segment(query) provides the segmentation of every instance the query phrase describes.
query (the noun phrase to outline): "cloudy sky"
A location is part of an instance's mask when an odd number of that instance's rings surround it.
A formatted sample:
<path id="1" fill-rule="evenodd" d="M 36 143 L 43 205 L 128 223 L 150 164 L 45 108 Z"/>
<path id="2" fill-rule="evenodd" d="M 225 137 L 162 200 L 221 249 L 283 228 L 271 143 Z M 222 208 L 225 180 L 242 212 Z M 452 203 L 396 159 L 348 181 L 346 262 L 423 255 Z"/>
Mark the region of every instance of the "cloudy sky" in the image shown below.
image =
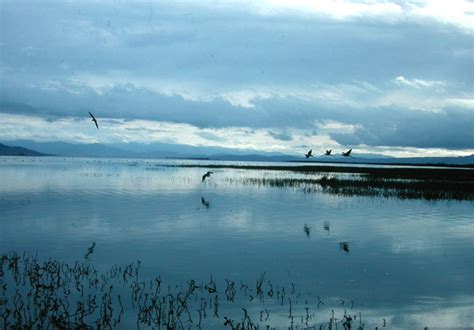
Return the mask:
<path id="1" fill-rule="evenodd" d="M 85 143 L 98 142 L 102 143 L 159 142 L 272 151 L 295 154 L 311 148 L 322 152 L 326 147 L 338 151 L 351 147 L 360 152 L 375 152 L 395 156 L 465 155 L 474 153 L 474 2 L 461 0 L 365 1 L 334 0 L 190 1 L 144 1 L 136 3 L 121 1 L 0 1 L 0 142 L 23 139 Z M 88 118 L 88 110 L 95 114 L 101 126 L 98 132 Z"/>

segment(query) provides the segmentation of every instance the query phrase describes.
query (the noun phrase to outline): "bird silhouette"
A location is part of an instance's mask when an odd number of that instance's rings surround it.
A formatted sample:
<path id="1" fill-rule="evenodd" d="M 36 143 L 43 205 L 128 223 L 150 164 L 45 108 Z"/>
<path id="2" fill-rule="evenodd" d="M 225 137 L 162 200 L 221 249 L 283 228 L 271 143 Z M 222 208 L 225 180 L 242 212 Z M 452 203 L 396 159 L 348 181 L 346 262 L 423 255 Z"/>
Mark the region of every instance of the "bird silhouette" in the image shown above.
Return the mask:
<path id="1" fill-rule="evenodd" d="M 308 157 L 313 157 L 312 153 L 312 149 L 311 149 L 306 153 L 308 154 L 305 154 L 306 159 L 310 158 Z"/>
<path id="2" fill-rule="evenodd" d="M 213 175 L 213 172 L 209 171 L 205 173 L 202 177 L 202 181 L 203 183 L 208 176 L 209 178 L 212 173 Z"/>
<path id="3" fill-rule="evenodd" d="M 342 156 L 349 157 L 352 151 L 352 149 L 347 150 L 349 151 L 344 152 L 343 150 L 342 155 Z"/>
<path id="4" fill-rule="evenodd" d="M 97 129 L 99 129 L 98 123 L 96 119 L 91 113 L 92 112 L 88 112 L 91 117 L 93 122 L 94 122 Z"/>
<path id="5" fill-rule="evenodd" d="M 332 149 L 327 150 L 325 151 L 325 155 L 327 156 L 331 155 Z"/>

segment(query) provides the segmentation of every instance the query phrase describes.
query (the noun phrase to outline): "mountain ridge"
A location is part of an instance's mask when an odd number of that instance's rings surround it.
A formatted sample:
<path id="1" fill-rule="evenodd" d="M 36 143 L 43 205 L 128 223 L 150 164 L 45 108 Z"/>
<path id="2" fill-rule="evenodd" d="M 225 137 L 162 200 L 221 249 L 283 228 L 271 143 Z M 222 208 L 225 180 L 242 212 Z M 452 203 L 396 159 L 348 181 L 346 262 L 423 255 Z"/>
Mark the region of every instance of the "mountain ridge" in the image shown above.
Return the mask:
<path id="1" fill-rule="evenodd" d="M 239 150 L 217 147 L 200 147 L 187 145 L 169 144 L 162 143 L 144 144 L 133 143 L 129 144 L 76 144 L 65 142 L 37 142 L 29 140 L 15 140 L 8 143 L 41 155 L 53 155 L 71 157 L 139 158 L 150 159 L 154 158 L 175 159 L 197 159 L 223 161 L 246 161 L 281 162 L 328 163 L 382 164 L 391 165 L 474 165 L 474 155 L 453 157 L 406 157 L 400 158 L 374 154 L 355 154 L 350 157 L 344 157 L 338 154 L 327 156 L 322 154 L 306 160 L 303 156 L 289 155 L 276 152 L 261 152 L 253 150 Z"/>
<path id="2" fill-rule="evenodd" d="M 50 156 L 50 155 L 26 148 L 17 146 L 10 146 L 0 143 L 0 156 Z"/>

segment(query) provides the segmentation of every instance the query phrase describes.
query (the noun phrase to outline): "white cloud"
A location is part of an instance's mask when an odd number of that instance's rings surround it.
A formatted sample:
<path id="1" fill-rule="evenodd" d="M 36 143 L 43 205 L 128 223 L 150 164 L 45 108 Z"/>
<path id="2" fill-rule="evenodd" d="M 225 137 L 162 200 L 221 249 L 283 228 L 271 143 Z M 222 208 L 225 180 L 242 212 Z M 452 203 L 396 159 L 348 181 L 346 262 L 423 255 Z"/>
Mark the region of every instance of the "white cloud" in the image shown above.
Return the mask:
<path id="1" fill-rule="evenodd" d="M 331 17 L 335 19 L 345 19 L 353 17 L 368 16 L 385 16 L 398 15 L 402 13 L 402 8 L 397 4 L 393 2 L 362 1 L 318 0 L 320 1 L 302 0 L 267 0 L 263 2 L 262 12 L 271 14 L 278 13 L 288 13 L 288 10 L 319 14 Z"/>
<path id="2" fill-rule="evenodd" d="M 443 81 L 424 80 L 422 79 L 408 79 L 402 76 L 398 76 L 392 80 L 394 83 L 400 86 L 406 86 L 418 88 L 422 88 L 439 87 L 446 86 L 446 83 Z"/>
<path id="3" fill-rule="evenodd" d="M 443 23 L 454 25 L 469 33 L 474 33 L 474 2 L 467 0 L 452 0 L 448 1 L 432 0 L 424 0 L 426 1 L 407 2 L 407 14 L 417 17 L 431 18 Z"/>
<path id="4" fill-rule="evenodd" d="M 344 123 L 331 120 L 327 120 L 325 121 L 317 121 L 315 124 L 318 130 L 327 133 L 352 134 L 356 131 L 356 129 L 361 128 L 361 125 L 357 125 L 347 124 Z"/>
<path id="5" fill-rule="evenodd" d="M 468 109 L 474 109 L 474 97 L 469 97 L 471 98 L 448 98 L 446 101 L 446 105 L 460 107 Z"/>
<path id="6" fill-rule="evenodd" d="M 220 147 L 244 150 L 257 150 L 269 152 L 281 152 L 290 154 L 301 153 L 307 148 L 294 146 L 311 145 L 323 147 L 327 145 L 338 145 L 326 135 L 309 135 L 307 131 L 301 130 L 292 130 L 291 134 L 297 136 L 291 141 L 284 141 L 276 139 L 268 134 L 268 130 L 264 128 L 258 129 L 253 129 L 238 127 L 232 127 L 216 129 L 203 129 L 187 124 L 183 124 L 145 120 L 130 120 L 98 118 L 100 129 L 96 130 L 88 117 L 80 118 L 67 117 L 52 121 L 48 121 L 40 117 L 0 113 L 0 120 L 2 124 L 2 140 L 6 141 L 10 140 L 29 139 L 41 142 L 54 141 L 64 141 L 72 143 L 151 143 L 155 142 L 179 144 L 207 147 Z"/>
<path id="7" fill-rule="evenodd" d="M 256 106 L 251 102 L 257 99 L 268 99 L 273 97 L 272 93 L 266 92 L 262 90 L 261 91 L 255 90 L 239 90 L 237 91 L 224 92 L 217 96 L 223 99 L 228 102 L 232 105 L 238 107 L 250 109 Z"/>
<path id="8" fill-rule="evenodd" d="M 282 140 L 268 134 L 268 128 L 253 129 L 242 127 L 203 129 L 187 124 L 182 124 L 145 120 L 130 120 L 98 118 L 100 127 L 98 131 L 88 117 L 80 118 L 67 117 L 52 121 L 35 116 L 0 113 L 0 120 L 2 124 L 2 141 L 23 139 L 41 142 L 56 141 L 64 141 L 72 143 L 151 143 L 156 142 L 208 147 L 221 147 L 242 150 L 253 150 L 269 152 L 280 152 L 288 154 L 303 154 L 308 147 L 323 152 L 326 148 L 341 149 L 346 148 L 329 137 L 329 133 L 344 133 L 353 132 L 358 126 L 332 121 L 319 122 L 315 123 L 318 133 L 312 130 L 296 129 L 287 129 L 287 134 L 291 135 L 292 139 Z M 444 156 L 469 155 L 474 153 L 474 149 L 459 150 L 453 151 L 441 148 L 424 148 L 369 146 L 360 145 L 355 149 L 357 153 L 377 153 L 389 156 L 411 157 L 416 156 Z"/>
<path id="9" fill-rule="evenodd" d="M 67 87 L 63 85 L 63 90 L 72 90 L 76 93 L 79 88 L 91 89 L 99 95 L 103 95 L 114 88 L 127 86 L 150 91 L 159 94 L 169 96 L 179 96 L 188 101 L 210 102 L 218 99 L 223 100 L 236 107 L 248 109 L 255 108 L 254 100 L 266 100 L 274 98 L 287 98 L 291 97 L 308 101 L 320 101 L 332 104 L 355 106 L 366 106 L 364 100 L 368 97 L 382 93 L 380 89 L 368 82 L 362 81 L 357 81 L 350 83 L 342 83 L 333 85 L 316 82 L 308 86 L 303 87 L 295 84 L 291 85 L 265 84 L 258 85 L 254 84 L 247 87 L 227 86 L 220 86 L 215 83 L 206 81 L 173 81 L 150 76 L 137 76 L 132 73 L 123 71 L 111 71 L 101 75 L 87 73 L 77 74 L 69 78 L 65 84 L 72 84 Z M 49 80 L 36 85 L 49 86 L 51 81 Z M 54 88 L 59 89 L 59 83 L 55 82 Z"/>
<path id="10" fill-rule="evenodd" d="M 92 89 L 100 96 L 116 87 L 143 89 L 158 94 L 169 96 L 179 96 L 188 101 L 199 102 L 211 102 L 217 100 L 223 100 L 235 107 L 246 109 L 254 109 L 256 100 L 263 100 L 293 98 L 328 106 L 344 106 L 355 109 L 365 109 L 373 107 L 402 107 L 415 110 L 437 112 L 441 111 L 447 107 L 454 106 L 471 110 L 474 106 L 473 97 L 451 89 L 447 81 L 422 79 L 416 78 L 410 79 L 403 76 L 398 76 L 391 81 L 396 85 L 402 87 L 409 87 L 405 89 L 394 89 L 389 86 L 382 86 L 378 87 L 366 81 L 356 81 L 348 83 L 328 84 L 316 82 L 308 86 L 292 85 L 257 85 L 241 88 L 234 86 L 218 86 L 214 83 L 202 81 L 172 81 L 149 77 L 139 77 L 127 72 L 112 72 L 103 75 L 79 74 L 70 78 L 71 85 L 62 85 L 55 80 L 54 85 L 51 80 L 37 84 L 47 88 L 60 88 L 71 93 L 80 93 L 81 88 L 85 90 Z"/>
<path id="11" fill-rule="evenodd" d="M 387 1 L 367 0 L 363 1 L 345 0 L 321 0 L 317 1 L 309 0 L 266 0 L 257 7 L 259 13 L 266 15 L 287 15 L 292 12 L 307 15 L 314 14 L 338 20 L 344 20 L 358 18 L 378 18 L 387 22 L 426 19 L 431 19 L 444 24 L 449 24 L 457 27 L 467 33 L 474 33 L 474 2 L 467 0 L 456 0 L 446 1 L 438 0 L 396 1 Z"/>

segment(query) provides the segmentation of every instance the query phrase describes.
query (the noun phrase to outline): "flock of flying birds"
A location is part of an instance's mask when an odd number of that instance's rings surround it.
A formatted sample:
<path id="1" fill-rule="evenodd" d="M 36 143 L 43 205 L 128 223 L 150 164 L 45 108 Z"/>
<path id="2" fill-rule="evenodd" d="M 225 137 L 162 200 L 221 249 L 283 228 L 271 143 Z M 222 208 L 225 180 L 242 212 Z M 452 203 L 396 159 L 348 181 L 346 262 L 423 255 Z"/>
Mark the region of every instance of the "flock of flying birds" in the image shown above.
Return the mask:
<path id="1" fill-rule="evenodd" d="M 350 155 L 352 151 L 352 149 L 348 149 L 350 150 L 344 151 L 342 152 L 342 156 L 348 157 L 352 157 Z M 305 154 L 305 158 L 307 159 L 311 157 L 315 157 L 312 154 L 312 149 L 311 149 Z M 327 156 L 331 156 L 332 150 L 333 149 L 329 149 L 327 150 L 326 150 L 324 155 Z"/>
<path id="2" fill-rule="evenodd" d="M 88 112 L 97 129 L 99 129 L 98 121 L 97 120 L 91 112 Z M 200 182 L 204 182 L 206 178 L 210 177 L 213 172 L 209 171 L 202 176 L 202 181 Z M 342 152 L 342 156 L 349 157 L 352 151 L 352 149 L 347 150 L 349 151 L 344 151 Z M 307 159 L 311 157 L 315 157 L 312 154 L 312 149 L 311 149 L 305 154 L 305 158 Z M 331 156 L 332 150 L 333 149 L 329 149 L 327 150 L 326 150 L 324 155 L 327 156 Z"/>

